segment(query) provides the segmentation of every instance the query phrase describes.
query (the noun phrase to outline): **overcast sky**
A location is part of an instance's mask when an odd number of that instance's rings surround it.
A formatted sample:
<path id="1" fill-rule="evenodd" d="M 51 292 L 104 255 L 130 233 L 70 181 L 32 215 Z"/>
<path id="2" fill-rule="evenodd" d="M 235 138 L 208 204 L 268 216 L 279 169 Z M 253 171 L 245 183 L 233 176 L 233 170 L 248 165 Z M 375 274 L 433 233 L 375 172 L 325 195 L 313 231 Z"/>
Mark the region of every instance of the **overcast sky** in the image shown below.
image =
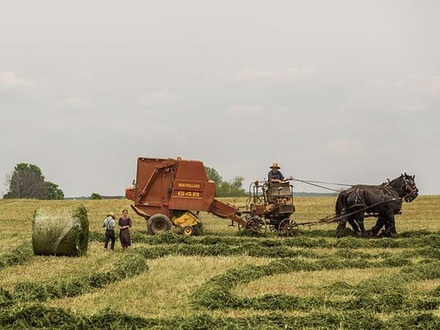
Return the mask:
<path id="1" fill-rule="evenodd" d="M 40 1 L 0 0 L 0 193 L 8 191 L 3 179 L 19 163 L 31 163 L 40 167 L 47 180 L 58 184 L 67 196 L 89 196 L 94 192 L 104 195 L 122 195 L 135 176 L 137 156 L 202 160 L 206 166 L 215 168 L 226 182 L 237 176 L 243 176 L 245 189 L 253 181 L 265 178 L 272 162 L 279 161 L 283 175 L 301 179 L 333 182 L 377 184 L 406 172 L 415 175 L 421 194 L 440 194 L 440 18 L 440 1 L 341 1 L 239 1 L 208 1 L 204 0 L 168 1 Z M 326 191 L 297 182 L 296 191 Z"/>

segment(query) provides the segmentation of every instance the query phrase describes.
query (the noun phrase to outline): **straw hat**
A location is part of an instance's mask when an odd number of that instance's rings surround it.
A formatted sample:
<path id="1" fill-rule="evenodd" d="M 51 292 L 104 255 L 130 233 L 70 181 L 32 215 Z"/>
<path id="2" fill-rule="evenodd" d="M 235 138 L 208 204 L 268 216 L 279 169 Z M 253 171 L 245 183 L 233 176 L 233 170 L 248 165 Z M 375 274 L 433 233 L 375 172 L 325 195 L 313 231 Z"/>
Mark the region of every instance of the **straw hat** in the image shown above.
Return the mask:
<path id="1" fill-rule="evenodd" d="M 112 216 L 110 217 L 115 218 L 115 216 L 113 212 L 109 212 L 107 215 L 108 216 Z"/>
<path id="2" fill-rule="evenodd" d="M 275 168 L 280 169 L 280 168 L 277 162 L 274 162 L 270 168 L 273 168 L 271 169 Z"/>

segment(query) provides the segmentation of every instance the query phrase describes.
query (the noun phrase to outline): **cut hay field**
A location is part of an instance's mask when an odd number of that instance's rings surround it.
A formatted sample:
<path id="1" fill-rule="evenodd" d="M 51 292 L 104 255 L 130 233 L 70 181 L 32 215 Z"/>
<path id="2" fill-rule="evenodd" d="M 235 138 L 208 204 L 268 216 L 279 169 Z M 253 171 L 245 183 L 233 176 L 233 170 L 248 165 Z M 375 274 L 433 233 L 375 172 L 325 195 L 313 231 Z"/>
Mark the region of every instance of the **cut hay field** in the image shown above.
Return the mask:
<path id="1" fill-rule="evenodd" d="M 335 223 L 309 227 L 301 226 L 298 237 L 282 238 L 270 233 L 263 237 L 244 236 L 227 221 L 203 212 L 204 236 L 184 237 L 176 230 L 161 236 L 147 236 L 145 221 L 131 212 L 129 200 L 40 201 L 34 200 L 0 200 L 0 329 L 46 328 L 81 329 L 355 329 L 440 329 L 440 196 L 419 196 L 412 204 L 403 204 L 403 214 L 396 217 L 398 238 L 364 239 L 353 237 L 335 238 Z M 32 220 L 36 209 L 44 207 L 59 208 L 80 206 L 87 208 L 90 230 L 87 255 L 79 257 L 34 256 L 32 249 Z M 124 253 L 118 240 L 115 252 L 103 251 L 104 232 L 101 224 L 107 212 L 120 213 L 126 207 L 133 222 L 132 232 L 133 246 Z M 298 223 L 316 220 L 334 213 L 335 197 L 296 197 L 296 213 L 292 216 Z M 226 199 L 240 207 L 245 199 Z M 366 227 L 371 229 L 374 219 L 368 218 Z"/>

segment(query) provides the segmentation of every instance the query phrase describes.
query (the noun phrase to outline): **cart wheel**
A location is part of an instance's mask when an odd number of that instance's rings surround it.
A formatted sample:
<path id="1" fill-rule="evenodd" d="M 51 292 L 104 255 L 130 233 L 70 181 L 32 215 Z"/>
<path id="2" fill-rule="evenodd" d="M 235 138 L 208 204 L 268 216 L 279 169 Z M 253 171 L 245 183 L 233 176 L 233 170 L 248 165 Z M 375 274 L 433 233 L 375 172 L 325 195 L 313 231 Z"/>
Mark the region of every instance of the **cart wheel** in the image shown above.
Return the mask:
<path id="1" fill-rule="evenodd" d="M 251 216 L 247 213 L 243 215 L 242 214 L 242 219 L 247 223 L 249 221 L 250 217 Z M 239 224 L 241 223 L 237 223 L 238 230 L 241 231 L 242 229 L 246 229 L 246 224 L 244 225 Z"/>
<path id="2" fill-rule="evenodd" d="M 191 226 L 184 226 L 182 229 L 182 234 L 186 236 L 190 236 L 194 235 L 194 231 L 195 232 L 193 227 Z"/>
<path id="3" fill-rule="evenodd" d="M 278 229 L 278 233 L 280 236 L 284 236 L 289 237 L 296 236 L 298 233 L 298 225 L 295 221 L 290 219 L 291 218 L 287 218 L 283 220 L 279 223 Z"/>
<path id="4" fill-rule="evenodd" d="M 170 219 L 166 216 L 162 214 L 156 214 L 149 218 L 148 222 L 147 223 L 147 229 L 150 234 L 157 235 L 161 234 L 171 229 L 171 223 Z"/>
<path id="5" fill-rule="evenodd" d="M 245 230 L 246 230 L 254 234 L 265 234 L 267 229 L 265 221 L 259 217 L 255 216 L 253 217 L 252 217 L 246 222 L 245 226 Z"/>
<path id="6" fill-rule="evenodd" d="M 271 224 L 269 225 L 269 229 L 271 232 L 275 232 L 274 233 L 278 231 L 278 226 L 273 224 Z"/>

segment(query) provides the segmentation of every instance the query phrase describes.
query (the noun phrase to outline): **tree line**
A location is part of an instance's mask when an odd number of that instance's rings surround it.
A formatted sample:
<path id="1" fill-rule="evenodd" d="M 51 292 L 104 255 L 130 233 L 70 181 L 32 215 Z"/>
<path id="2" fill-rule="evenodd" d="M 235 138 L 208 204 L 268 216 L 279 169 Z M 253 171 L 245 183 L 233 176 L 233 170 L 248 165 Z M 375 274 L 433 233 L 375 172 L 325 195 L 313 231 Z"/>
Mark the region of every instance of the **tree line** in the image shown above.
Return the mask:
<path id="1" fill-rule="evenodd" d="M 245 177 L 238 176 L 234 178 L 228 182 L 224 181 L 219 173 L 215 169 L 205 166 L 205 170 L 209 180 L 214 181 L 216 185 L 216 197 L 236 197 L 247 196 L 246 191 L 242 188 L 242 184 Z"/>
<path id="2" fill-rule="evenodd" d="M 64 199 L 64 193 L 57 184 L 46 180 L 40 168 L 36 165 L 25 163 L 18 163 L 11 174 L 6 176 L 6 185 L 8 189 L 7 193 L 3 195 L 3 199 L 31 199 L 54 200 L 60 200 Z M 243 177 L 239 176 L 234 178 L 228 182 L 224 181 L 221 175 L 213 168 L 205 166 L 205 169 L 208 179 L 214 181 L 216 185 L 216 197 L 238 197 L 247 195 L 245 191 L 242 187 Z M 88 198 L 93 199 L 102 199 L 102 195 L 94 193 Z"/>
<path id="3" fill-rule="evenodd" d="M 36 165 L 25 163 L 19 163 L 14 168 L 12 174 L 6 176 L 6 183 L 8 187 L 8 192 L 2 197 L 5 199 L 24 198 L 23 199 L 29 198 L 52 200 L 59 200 L 64 199 L 64 194 L 57 184 L 46 180 L 40 168 Z"/>

